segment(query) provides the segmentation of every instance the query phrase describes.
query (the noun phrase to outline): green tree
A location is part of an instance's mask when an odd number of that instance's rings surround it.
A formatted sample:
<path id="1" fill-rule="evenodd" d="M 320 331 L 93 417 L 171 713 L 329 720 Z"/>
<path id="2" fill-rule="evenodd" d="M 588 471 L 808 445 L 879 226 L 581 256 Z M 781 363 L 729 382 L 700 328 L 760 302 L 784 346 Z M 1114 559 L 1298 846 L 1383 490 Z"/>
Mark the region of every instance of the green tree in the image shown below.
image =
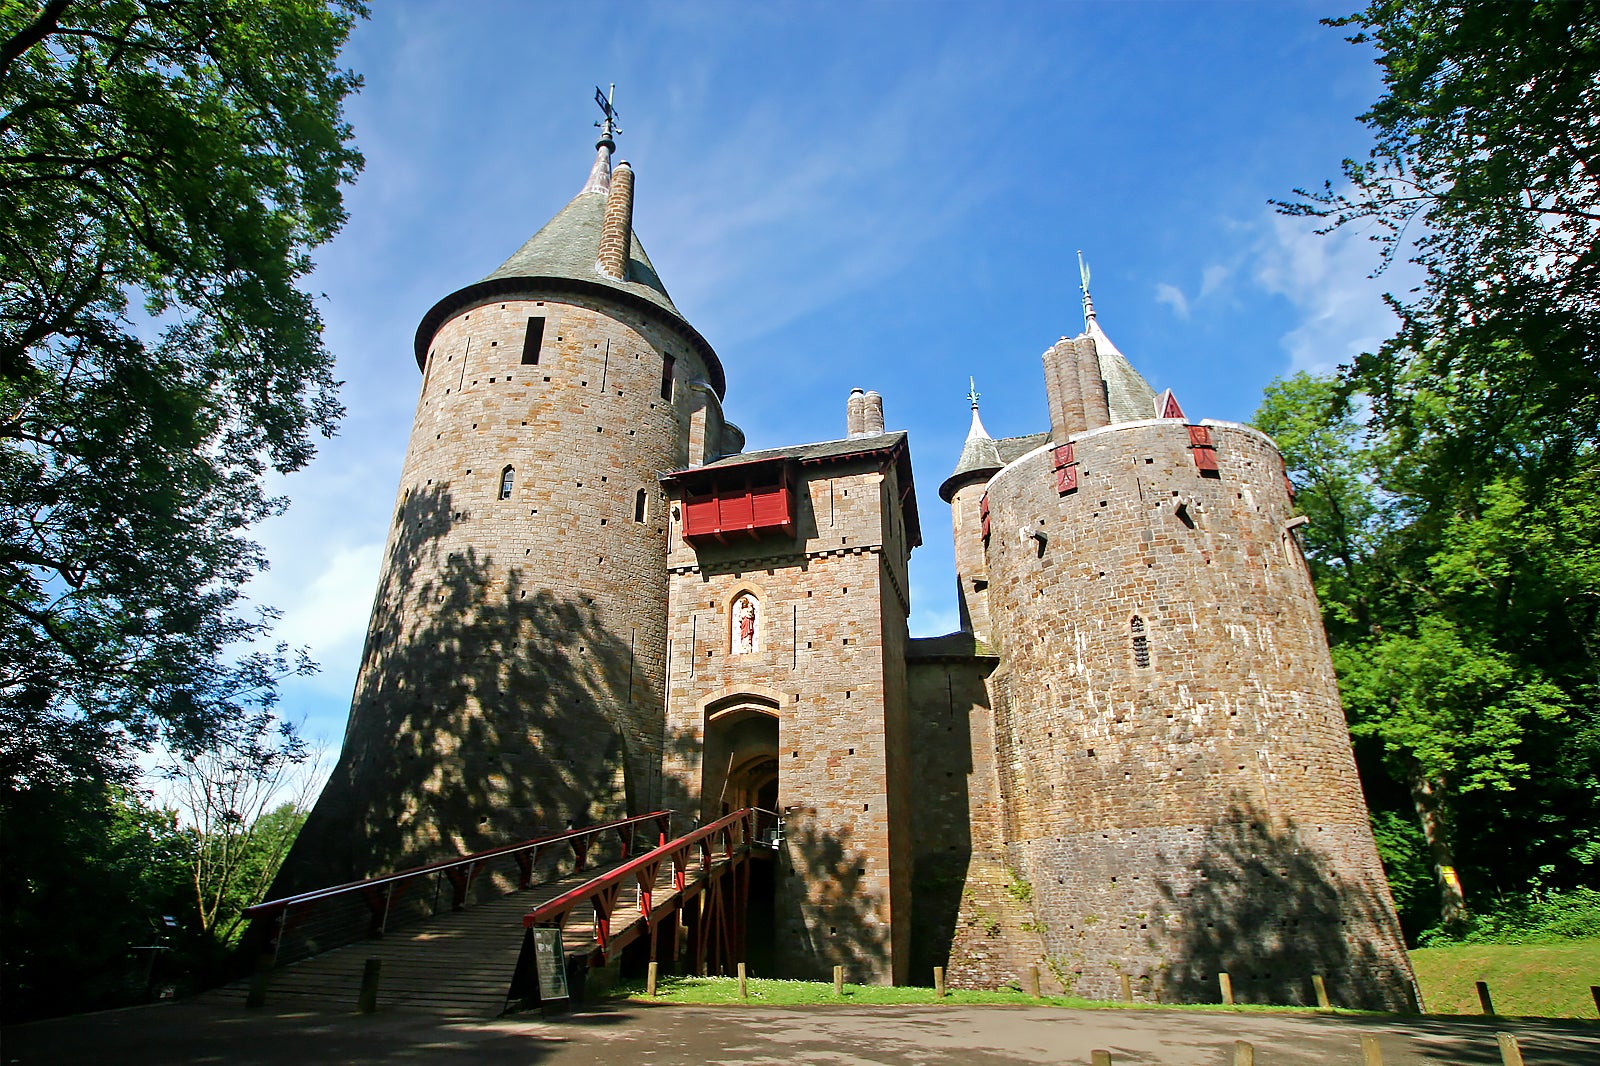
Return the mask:
<path id="1" fill-rule="evenodd" d="M 1377 269 L 1406 257 L 1422 268 L 1422 285 L 1390 301 L 1401 320 L 1396 336 L 1326 380 L 1281 382 L 1270 390 L 1262 425 L 1280 436 L 1307 511 L 1328 530 L 1305 543 L 1324 601 L 1363 772 L 1380 812 L 1395 809 L 1383 782 L 1398 782 L 1415 807 L 1437 867 L 1462 866 L 1469 886 L 1493 894 L 1539 881 L 1561 885 L 1595 879 L 1600 852 L 1600 717 L 1600 508 L 1593 491 L 1600 468 L 1600 5 L 1590 0 L 1504 4 L 1435 0 L 1375 0 L 1353 15 L 1330 22 L 1373 51 L 1384 78 L 1384 93 L 1362 117 L 1375 138 L 1366 159 L 1344 162 L 1343 178 L 1278 206 L 1334 229 L 1357 226 L 1379 244 Z M 1462 902 L 1440 869 L 1441 909 L 1459 918 Z M 1357 515 L 1350 553 L 1338 553 L 1342 512 Z M 1342 473 L 1335 483 L 1317 473 L 1326 466 Z"/>
<path id="2" fill-rule="evenodd" d="M 292 471 L 310 458 L 314 433 L 331 433 L 340 411 L 313 299 L 297 285 L 310 268 L 306 250 L 331 236 L 343 221 L 340 188 L 361 165 L 340 109 L 358 79 L 336 68 L 337 53 L 360 7 L 341 0 L 113 0 L 74 4 L 51 0 L 0 6 L 0 481 L 0 782 L 16 788 L 47 772 L 105 776 L 126 763 L 126 749 L 155 741 L 192 748 L 247 707 L 269 702 L 274 678 L 308 665 L 280 652 L 229 658 L 228 649 L 262 635 L 271 615 L 240 612 L 240 587 L 263 561 L 241 530 L 282 507 L 261 489 L 265 470 Z"/>
<path id="3" fill-rule="evenodd" d="M 137 770 L 135 756 L 158 745 L 184 755 L 222 749 L 274 705 L 277 681 L 312 664 L 283 647 L 262 652 L 273 614 L 247 611 L 240 588 L 264 563 L 245 530 L 284 505 L 263 491 L 263 476 L 302 467 L 341 414 L 314 299 L 303 288 L 312 250 L 344 222 L 341 191 L 362 165 L 341 110 L 359 79 L 338 67 L 338 52 L 363 6 L 356 0 L 11 0 L 0 4 L 0 818 L 8 833 L 6 869 L 45 869 L 87 853 L 85 833 L 105 820 Z M 22 879 L 25 904 L 8 899 L 36 938 L 72 924 L 69 896 Z M 4 958 L 6 988 L 38 988 L 41 965 L 59 982 L 70 961 L 11 950 L 24 934 L 12 927 Z M 106 922 L 102 951 L 123 950 L 128 928 Z M 60 810 L 66 816 L 30 824 L 38 810 Z M 93 966 L 96 952 L 76 947 L 82 966 Z"/>

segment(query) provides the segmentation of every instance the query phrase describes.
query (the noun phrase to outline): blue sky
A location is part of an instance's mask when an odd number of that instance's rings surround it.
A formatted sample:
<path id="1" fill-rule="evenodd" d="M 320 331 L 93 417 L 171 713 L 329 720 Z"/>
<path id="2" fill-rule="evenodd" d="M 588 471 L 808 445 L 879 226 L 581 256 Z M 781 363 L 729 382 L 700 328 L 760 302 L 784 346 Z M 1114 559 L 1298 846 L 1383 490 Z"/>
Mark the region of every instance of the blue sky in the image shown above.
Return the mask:
<path id="1" fill-rule="evenodd" d="M 1377 250 L 1358 233 L 1318 238 L 1305 223 L 1275 215 L 1267 200 L 1336 175 L 1342 157 L 1364 155 L 1369 139 L 1355 119 L 1380 91 L 1371 52 L 1317 21 L 1347 9 L 1320 3 L 564 3 L 392 0 L 356 28 L 345 59 L 367 82 L 348 110 L 367 169 L 346 199 L 350 222 L 317 256 L 317 290 L 349 415 L 310 467 L 274 485 L 293 501 L 288 513 L 256 530 L 273 563 L 250 594 L 283 610 L 281 637 L 310 647 L 323 672 L 285 686 L 284 713 L 338 746 L 419 384 L 410 341 L 420 317 L 438 298 L 489 273 L 579 190 L 593 156 L 594 85 L 616 82 L 620 152 L 638 172 L 635 226 L 678 307 L 719 352 L 728 374 L 727 410 L 753 449 L 843 436 L 845 399 L 854 385 L 882 392 L 889 429 L 909 429 L 926 544 L 913 555 L 913 634 L 942 633 L 956 627 L 948 509 L 936 496 L 968 430 L 967 376 L 976 376 L 986 425 L 996 437 L 1048 429 L 1039 355 L 1058 338 L 1082 329 L 1075 251 L 1086 254 L 1101 325 L 1157 389 L 1172 387 L 1189 416 L 1248 421 L 1270 379 L 1303 368 L 1328 368 L 1377 343 L 1392 325 L 1379 296 L 1396 278 L 1369 279 Z"/>

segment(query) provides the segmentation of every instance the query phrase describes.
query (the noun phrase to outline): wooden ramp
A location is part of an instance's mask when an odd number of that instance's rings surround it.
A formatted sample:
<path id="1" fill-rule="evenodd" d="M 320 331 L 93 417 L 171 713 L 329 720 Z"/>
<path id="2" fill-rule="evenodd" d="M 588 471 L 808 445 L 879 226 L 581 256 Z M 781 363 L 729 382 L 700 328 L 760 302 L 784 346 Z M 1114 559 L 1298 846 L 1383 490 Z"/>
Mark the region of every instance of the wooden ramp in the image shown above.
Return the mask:
<path id="1" fill-rule="evenodd" d="M 592 867 L 584 872 L 471 905 L 460 911 L 446 911 L 419 923 L 276 968 L 269 974 L 266 1004 L 271 1010 L 355 1011 L 366 959 L 381 959 L 378 993 L 378 1008 L 414 1011 L 440 1016 L 482 1019 L 502 1015 L 524 937 L 523 916 L 533 909 L 615 868 L 620 862 Z M 593 943 L 593 915 L 576 913 L 563 938 L 574 949 Z M 243 1005 L 251 982 L 243 980 L 206 994 L 211 1001 Z"/>

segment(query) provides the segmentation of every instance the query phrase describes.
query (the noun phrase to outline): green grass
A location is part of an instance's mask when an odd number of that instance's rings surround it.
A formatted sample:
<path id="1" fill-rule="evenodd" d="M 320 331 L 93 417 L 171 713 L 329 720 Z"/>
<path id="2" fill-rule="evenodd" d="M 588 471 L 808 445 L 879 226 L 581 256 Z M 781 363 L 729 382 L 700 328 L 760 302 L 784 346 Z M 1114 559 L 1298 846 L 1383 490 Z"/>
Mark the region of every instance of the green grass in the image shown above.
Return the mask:
<path id="1" fill-rule="evenodd" d="M 843 997 L 836 996 L 831 983 L 751 978 L 747 982 L 750 1004 L 769 1006 L 946 1004 L 967 1005 L 1037 1006 L 1042 1005 L 1083 1009 L 1158 1009 L 1239 1012 L 1307 1012 L 1310 1008 L 1250 1005 L 1192 1005 L 1126 1004 L 1059 996 L 1032 997 L 1016 989 L 988 990 L 950 990 L 944 998 L 937 998 L 932 988 L 920 987 L 845 984 Z M 643 981 L 628 982 L 615 987 L 613 994 L 636 1002 L 669 1004 L 740 1005 L 737 978 L 661 976 L 657 997 L 646 997 Z M 1342 1014 L 1358 1013 L 1338 1010 Z"/>
<path id="2" fill-rule="evenodd" d="M 1481 980 L 1488 982 L 1496 1013 L 1513 1016 L 1595 1019 L 1597 1013 L 1588 986 L 1600 983 L 1600 939 L 1551 944 L 1493 945 L 1461 945 L 1417 949 L 1410 953 L 1427 1010 L 1434 1014 L 1481 1014 L 1474 982 Z"/>

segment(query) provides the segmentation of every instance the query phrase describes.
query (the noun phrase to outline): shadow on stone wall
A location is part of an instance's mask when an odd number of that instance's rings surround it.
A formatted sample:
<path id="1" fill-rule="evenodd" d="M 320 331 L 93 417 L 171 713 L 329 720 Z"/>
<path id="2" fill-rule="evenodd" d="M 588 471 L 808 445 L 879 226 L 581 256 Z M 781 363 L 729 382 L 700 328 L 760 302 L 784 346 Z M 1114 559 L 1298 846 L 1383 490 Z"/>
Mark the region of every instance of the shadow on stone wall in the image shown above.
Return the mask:
<path id="1" fill-rule="evenodd" d="M 1218 973 L 1229 973 L 1237 1003 L 1315 1004 L 1312 974 L 1323 974 L 1334 1006 L 1399 1011 L 1411 1008 L 1409 981 L 1379 938 L 1394 923 L 1367 886 L 1352 884 L 1338 875 L 1325 858 L 1303 845 L 1294 823 L 1274 827 L 1252 807 L 1234 805 L 1222 823 L 1214 825 L 1180 877 L 1160 877 L 1157 885 L 1169 913 L 1183 915 L 1183 925 L 1163 938 L 1151 935 L 1149 944 L 1172 959 L 1155 983 L 1163 1002 L 1219 1002 Z"/>
<path id="2" fill-rule="evenodd" d="M 887 904 L 884 894 L 865 888 L 866 853 L 854 847 L 850 831 L 828 832 L 790 822 L 776 875 L 778 902 L 777 954 L 784 976 L 821 979 L 830 978 L 832 965 L 844 965 L 847 981 L 865 982 L 888 973 L 889 939 L 887 927 L 875 923 Z M 802 904 L 813 919 L 809 930 L 801 919 Z M 805 903 L 807 885 L 811 888 L 809 903 Z"/>
<path id="3" fill-rule="evenodd" d="M 430 489 L 405 500 L 369 630 L 352 715 L 338 762 L 270 895 L 280 896 L 526 838 L 638 812 L 648 800 L 660 742 L 660 695 L 635 671 L 628 634 L 607 631 L 590 601 L 526 585 L 512 558 L 501 560 L 470 547 L 446 552 L 440 537 L 470 519 L 443 489 Z"/>

